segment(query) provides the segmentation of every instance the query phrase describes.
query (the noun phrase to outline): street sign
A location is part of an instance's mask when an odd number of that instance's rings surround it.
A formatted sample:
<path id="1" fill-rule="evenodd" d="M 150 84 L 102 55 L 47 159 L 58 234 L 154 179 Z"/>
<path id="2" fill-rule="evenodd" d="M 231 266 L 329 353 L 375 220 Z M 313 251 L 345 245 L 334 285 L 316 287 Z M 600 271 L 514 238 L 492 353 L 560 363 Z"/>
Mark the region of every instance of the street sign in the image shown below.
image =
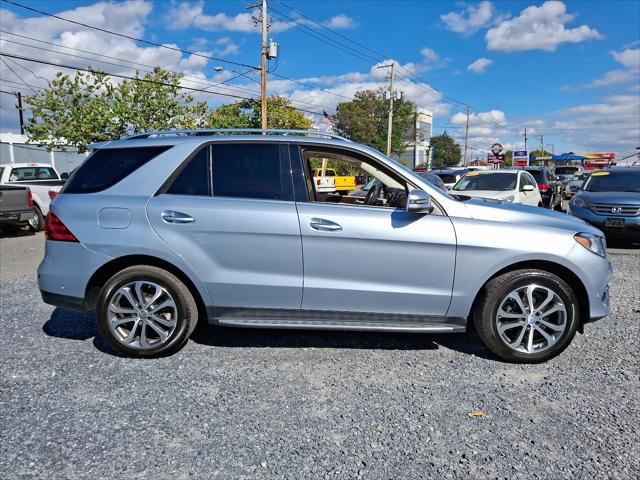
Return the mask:
<path id="1" fill-rule="evenodd" d="M 528 166 L 528 152 L 526 151 L 514 151 L 513 153 L 512 162 L 513 166 Z"/>
<path id="2" fill-rule="evenodd" d="M 503 163 L 505 160 L 505 154 L 495 154 L 497 155 L 492 154 L 488 154 L 487 157 L 487 162 L 496 164 Z"/>
<path id="3" fill-rule="evenodd" d="M 497 156 L 502 152 L 503 148 L 501 144 L 499 143 L 494 143 L 491 147 L 490 151 L 496 156 Z"/>

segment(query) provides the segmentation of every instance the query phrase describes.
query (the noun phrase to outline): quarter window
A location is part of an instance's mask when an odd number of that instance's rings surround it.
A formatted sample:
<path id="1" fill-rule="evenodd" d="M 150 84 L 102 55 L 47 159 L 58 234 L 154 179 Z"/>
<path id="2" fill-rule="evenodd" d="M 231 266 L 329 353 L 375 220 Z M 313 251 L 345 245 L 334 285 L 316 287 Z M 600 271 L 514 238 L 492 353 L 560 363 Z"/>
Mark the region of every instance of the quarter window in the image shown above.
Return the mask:
<path id="1" fill-rule="evenodd" d="M 172 184 L 167 191 L 168 194 L 203 196 L 211 196 L 210 155 L 210 147 L 205 147 L 198 152 L 189 162 Z"/>

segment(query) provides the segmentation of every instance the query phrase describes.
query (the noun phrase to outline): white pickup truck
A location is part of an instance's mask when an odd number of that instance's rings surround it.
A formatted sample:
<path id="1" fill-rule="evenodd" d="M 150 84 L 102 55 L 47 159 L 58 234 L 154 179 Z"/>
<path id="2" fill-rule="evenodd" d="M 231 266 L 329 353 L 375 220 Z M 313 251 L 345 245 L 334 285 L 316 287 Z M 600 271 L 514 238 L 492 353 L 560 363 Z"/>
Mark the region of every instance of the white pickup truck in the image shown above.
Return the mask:
<path id="1" fill-rule="evenodd" d="M 15 163 L 13 164 L 0 164 L 0 185 L 17 185 L 29 187 L 33 199 L 34 219 L 28 222 L 32 230 L 39 231 L 44 227 L 44 218 L 48 213 L 51 200 L 49 192 L 58 192 L 66 180 L 62 178 L 56 170 L 51 165 L 42 163 Z"/>

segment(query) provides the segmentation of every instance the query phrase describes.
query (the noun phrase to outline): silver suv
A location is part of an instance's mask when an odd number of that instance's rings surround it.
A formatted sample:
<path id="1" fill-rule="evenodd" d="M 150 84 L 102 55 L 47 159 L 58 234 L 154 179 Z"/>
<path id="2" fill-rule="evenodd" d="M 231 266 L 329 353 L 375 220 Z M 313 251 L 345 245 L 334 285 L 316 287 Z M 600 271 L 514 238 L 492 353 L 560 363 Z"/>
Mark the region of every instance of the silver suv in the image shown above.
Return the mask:
<path id="1" fill-rule="evenodd" d="M 82 311 L 96 310 L 100 333 L 117 352 L 134 357 L 154 357 L 174 353 L 186 343 L 198 321 L 237 327 L 349 330 L 426 333 L 463 332 L 473 323 L 481 339 L 500 358 L 515 362 L 542 362 L 562 352 L 586 323 L 608 315 L 608 282 L 612 273 L 601 231 L 580 220 L 549 210 L 484 199 L 453 198 L 410 170 L 373 149 L 333 135 L 303 131 L 214 131 L 151 132 L 95 146 L 93 154 L 77 169 L 53 203 L 46 224 L 46 255 L 38 270 L 39 286 L 45 303 Z M 315 190 L 320 181 L 312 172 L 330 168 L 365 183 L 377 179 L 363 197 Z"/>

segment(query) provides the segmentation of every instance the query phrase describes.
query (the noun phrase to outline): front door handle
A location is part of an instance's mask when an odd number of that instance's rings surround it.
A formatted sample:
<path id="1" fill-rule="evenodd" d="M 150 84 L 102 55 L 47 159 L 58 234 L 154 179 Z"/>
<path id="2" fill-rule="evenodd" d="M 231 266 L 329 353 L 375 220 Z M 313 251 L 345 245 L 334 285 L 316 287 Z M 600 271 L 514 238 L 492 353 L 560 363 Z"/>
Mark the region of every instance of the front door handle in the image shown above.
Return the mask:
<path id="1" fill-rule="evenodd" d="M 338 224 L 329 220 L 324 219 L 320 218 L 310 218 L 310 227 L 315 230 L 322 231 L 341 231 L 342 227 Z"/>
<path id="2" fill-rule="evenodd" d="M 194 222 L 195 220 L 194 218 L 186 214 L 180 212 L 174 211 L 165 211 L 161 213 L 161 217 L 165 222 L 170 223 L 177 223 L 181 224 Z"/>

